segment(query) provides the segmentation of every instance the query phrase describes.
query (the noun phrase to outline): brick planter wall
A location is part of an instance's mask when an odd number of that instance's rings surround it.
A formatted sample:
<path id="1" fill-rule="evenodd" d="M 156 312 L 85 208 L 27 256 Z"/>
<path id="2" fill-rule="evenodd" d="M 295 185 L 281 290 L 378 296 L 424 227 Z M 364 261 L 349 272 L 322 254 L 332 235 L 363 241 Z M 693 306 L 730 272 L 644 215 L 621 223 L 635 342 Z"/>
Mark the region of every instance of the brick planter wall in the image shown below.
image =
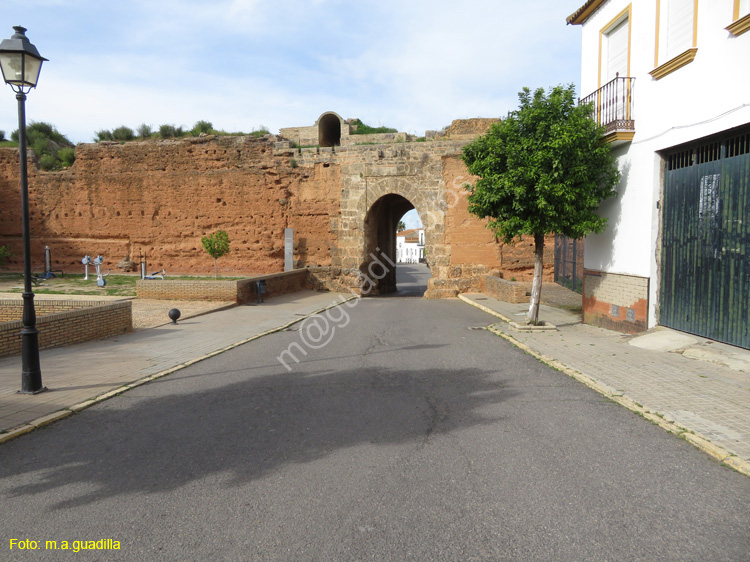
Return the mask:
<path id="1" fill-rule="evenodd" d="M 266 297 L 276 296 L 309 288 L 307 269 L 299 269 L 294 271 L 263 275 L 237 280 L 169 280 L 139 280 L 136 284 L 137 297 L 144 299 L 171 300 L 188 300 L 231 301 L 241 304 L 257 301 L 256 280 L 266 280 Z"/>
<path id="2" fill-rule="evenodd" d="M 527 284 L 509 281 L 495 276 L 491 276 L 487 275 L 482 278 L 482 293 L 505 302 L 516 303 L 526 303 L 531 299 L 527 293 Z"/>
<path id="3" fill-rule="evenodd" d="M 36 320 L 40 349 L 61 347 L 112 336 L 132 331 L 132 304 L 131 300 L 110 302 L 94 301 L 48 301 L 40 300 L 34 304 L 38 315 Z M 0 357 L 21 354 L 21 339 L 20 332 L 23 326 L 21 319 L 23 304 L 21 300 L 2 300 L 0 306 L 3 317 L 11 316 L 20 319 L 0 322 Z"/>

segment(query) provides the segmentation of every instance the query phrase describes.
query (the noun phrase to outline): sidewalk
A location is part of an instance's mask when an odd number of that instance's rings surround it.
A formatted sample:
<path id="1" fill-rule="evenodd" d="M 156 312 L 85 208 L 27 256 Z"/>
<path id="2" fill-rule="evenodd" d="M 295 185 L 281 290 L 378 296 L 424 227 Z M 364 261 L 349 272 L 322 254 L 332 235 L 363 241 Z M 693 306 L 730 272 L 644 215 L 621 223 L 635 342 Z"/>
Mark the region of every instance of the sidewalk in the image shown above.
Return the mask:
<path id="1" fill-rule="evenodd" d="M 602 394 L 687 440 L 722 462 L 750 476 L 750 351 L 692 336 L 664 328 L 656 328 L 643 335 L 633 336 L 582 324 L 580 314 L 544 305 L 540 306 L 539 319 L 557 326 L 555 331 L 522 332 L 511 328 L 510 321 L 523 323 L 529 304 L 511 304 L 480 294 L 459 295 L 461 299 L 503 320 L 489 329 L 545 362 L 588 385 Z"/>
<path id="2" fill-rule="evenodd" d="M 49 390 L 33 396 L 17 393 L 21 386 L 21 357 L 17 356 L 0 359 L 0 443 L 53 421 L 60 419 L 113 395 L 264 335 L 280 330 L 313 314 L 352 297 L 344 294 L 303 291 L 273 298 L 260 305 L 243 305 L 191 318 L 180 319 L 177 325 L 170 324 L 69 347 L 41 350 L 40 357 L 43 384 Z"/>

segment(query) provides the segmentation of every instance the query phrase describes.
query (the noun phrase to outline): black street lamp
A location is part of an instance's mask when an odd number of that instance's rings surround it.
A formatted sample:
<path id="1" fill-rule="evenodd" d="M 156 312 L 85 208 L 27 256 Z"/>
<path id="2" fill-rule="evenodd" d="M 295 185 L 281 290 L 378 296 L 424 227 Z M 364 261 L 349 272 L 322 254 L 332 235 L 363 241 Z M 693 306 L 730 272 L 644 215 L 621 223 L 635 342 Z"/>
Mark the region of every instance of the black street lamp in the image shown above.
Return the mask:
<path id="1" fill-rule="evenodd" d="M 47 60 L 41 56 L 34 45 L 30 43 L 25 35 L 26 29 L 20 26 L 14 26 L 15 35 L 0 42 L 0 66 L 4 80 L 15 91 L 18 102 L 19 136 L 18 134 L 21 187 L 23 250 L 24 266 L 23 327 L 21 331 L 22 345 L 22 388 L 20 392 L 26 394 L 37 394 L 47 389 L 42 384 L 39 355 L 38 332 L 36 325 L 36 315 L 34 305 L 34 294 L 31 287 L 31 267 L 26 136 L 25 109 L 26 93 L 36 86 L 43 61 Z"/>

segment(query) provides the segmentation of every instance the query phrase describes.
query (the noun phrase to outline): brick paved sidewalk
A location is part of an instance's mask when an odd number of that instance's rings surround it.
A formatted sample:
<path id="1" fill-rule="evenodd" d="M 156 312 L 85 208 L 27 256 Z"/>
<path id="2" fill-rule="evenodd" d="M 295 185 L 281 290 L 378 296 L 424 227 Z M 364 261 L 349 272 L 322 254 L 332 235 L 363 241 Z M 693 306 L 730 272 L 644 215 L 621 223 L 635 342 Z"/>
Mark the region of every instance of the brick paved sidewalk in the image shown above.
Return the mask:
<path id="1" fill-rule="evenodd" d="M 715 344 L 710 358 L 721 359 L 722 349 L 736 361 L 726 360 L 727 365 L 738 365 L 734 369 L 711 361 L 691 359 L 701 354 L 677 353 L 635 347 L 633 337 L 581 323 L 580 314 L 543 305 L 540 309 L 540 319 L 555 325 L 556 331 L 519 332 L 510 327 L 509 321 L 523 322 L 529 304 L 510 304 L 481 294 L 461 295 L 461 299 L 504 320 L 493 325 L 493 331 L 614 400 L 695 444 L 716 458 L 750 476 L 750 372 L 737 370 L 750 364 L 750 352 L 722 344 Z M 673 331 L 660 328 L 667 335 Z"/>

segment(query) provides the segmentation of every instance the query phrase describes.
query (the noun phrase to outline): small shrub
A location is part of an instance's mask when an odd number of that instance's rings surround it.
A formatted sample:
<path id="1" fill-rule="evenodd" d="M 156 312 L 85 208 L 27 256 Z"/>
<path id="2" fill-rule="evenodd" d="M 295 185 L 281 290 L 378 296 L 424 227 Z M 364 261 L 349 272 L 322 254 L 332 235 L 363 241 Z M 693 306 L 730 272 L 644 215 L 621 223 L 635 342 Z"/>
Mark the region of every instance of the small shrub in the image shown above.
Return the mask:
<path id="1" fill-rule="evenodd" d="M 107 130 L 100 130 L 95 133 L 95 142 L 110 141 L 114 140 L 112 131 Z"/>
<path id="2" fill-rule="evenodd" d="M 68 167 L 72 166 L 75 161 L 75 148 L 69 147 L 58 150 L 57 156 L 61 163 L 63 167 Z"/>
<path id="3" fill-rule="evenodd" d="M 144 123 L 139 126 L 137 132 L 139 137 L 143 139 L 146 139 L 151 137 L 153 133 L 152 128 L 151 126 Z"/>
<path id="4" fill-rule="evenodd" d="M 197 122 L 191 130 L 190 133 L 193 136 L 200 136 L 200 134 L 213 134 L 213 126 L 211 122 L 201 120 Z"/>
<path id="5" fill-rule="evenodd" d="M 48 140 L 44 138 L 31 138 L 31 137 L 27 139 L 29 148 L 31 148 L 37 156 L 41 158 L 45 154 L 48 143 Z"/>
<path id="6" fill-rule="evenodd" d="M 298 166 L 298 165 L 297 161 L 293 158 L 291 158 L 289 162 L 290 167 L 293 168 L 297 168 Z"/>
<path id="7" fill-rule="evenodd" d="M 159 133 L 162 138 L 175 138 L 179 137 L 183 135 L 183 130 L 181 126 L 179 127 L 172 125 L 164 124 L 159 127 Z"/>
<path id="8" fill-rule="evenodd" d="M 59 170 L 61 166 L 60 162 L 53 156 L 49 154 L 42 154 L 38 161 L 39 168 L 46 171 L 52 171 Z"/>
<path id="9" fill-rule="evenodd" d="M 0 142 L 2 142 L 6 140 L 5 137 L 5 131 L 0 130 Z"/>
<path id="10" fill-rule="evenodd" d="M 207 236 L 203 236 L 201 240 L 203 246 L 206 252 L 214 259 L 215 271 L 215 277 L 218 278 L 217 259 L 230 252 L 230 241 L 226 232 L 222 230 L 220 230 L 215 233 Z"/>
<path id="11" fill-rule="evenodd" d="M 134 140 L 135 136 L 134 132 L 131 128 L 124 126 L 120 126 L 112 131 L 112 136 L 114 140 L 119 141 L 130 141 Z"/>
<path id="12" fill-rule="evenodd" d="M 352 134 L 358 135 L 371 134 L 396 133 L 399 131 L 396 129 L 382 126 L 380 127 L 374 127 L 364 124 L 360 119 L 356 119 L 350 122 L 353 127 Z"/>
<path id="13" fill-rule="evenodd" d="M 270 134 L 270 132 L 266 126 L 262 125 L 260 125 L 258 129 L 253 129 L 250 134 L 250 136 L 252 136 L 256 138 L 259 138 L 264 136 Z"/>

